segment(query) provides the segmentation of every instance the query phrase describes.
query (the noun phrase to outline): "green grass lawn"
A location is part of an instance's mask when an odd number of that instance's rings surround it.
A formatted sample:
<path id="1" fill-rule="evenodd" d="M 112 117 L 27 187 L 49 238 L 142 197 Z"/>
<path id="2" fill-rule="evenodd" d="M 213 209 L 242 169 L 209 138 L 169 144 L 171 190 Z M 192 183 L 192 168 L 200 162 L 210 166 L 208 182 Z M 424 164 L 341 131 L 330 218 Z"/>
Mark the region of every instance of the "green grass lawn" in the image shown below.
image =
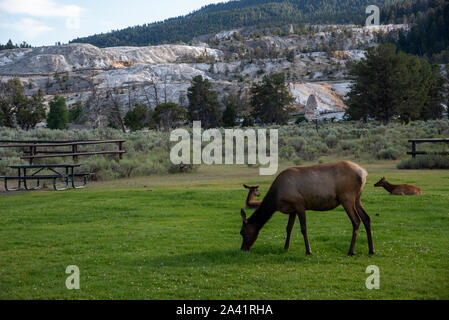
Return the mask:
<path id="1" fill-rule="evenodd" d="M 87 189 L 61 192 L 45 191 L 0 195 L 0 299 L 449 299 L 449 171 L 397 171 L 393 161 L 362 164 L 370 173 L 362 200 L 373 221 L 373 232 L 376 255 L 369 257 L 365 230 L 361 225 L 355 257 L 347 257 L 353 227 L 342 207 L 330 212 L 308 212 L 308 229 L 313 255 L 306 256 L 298 220 L 293 232 L 290 252 L 284 252 L 285 230 L 288 217 L 277 212 L 263 229 L 251 252 L 240 252 L 241 238 L 239 233 L 241 225 L 240 208 L 244 206 L 246 191 L 241 184 L 260 184 L 263 196 L 274 177 L 260 177 L 257 170 L 244 167 L 203 167 L 195 174 L 140 178 L 90 184 Z M 392 182 L 416 184 L 424 190 L 420 197 L 396 197 L 372 186 L 383 175 Z M 77 265 L 80 269 L 81 290 L 68 290 L 65 286 L 67 265 Z M 366 290 L 366 269 L 370 264 L 380 267 L 380 290 Z"/>

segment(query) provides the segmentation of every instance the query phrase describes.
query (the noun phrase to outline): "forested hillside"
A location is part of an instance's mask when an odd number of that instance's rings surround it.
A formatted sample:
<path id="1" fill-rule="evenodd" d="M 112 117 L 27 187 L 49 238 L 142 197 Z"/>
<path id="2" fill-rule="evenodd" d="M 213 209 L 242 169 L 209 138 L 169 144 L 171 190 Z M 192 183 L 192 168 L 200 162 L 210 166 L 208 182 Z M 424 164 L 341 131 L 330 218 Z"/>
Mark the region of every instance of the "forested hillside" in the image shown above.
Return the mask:
<path id="1" fill-rule="evenodd" d="M 387 21 L 394 22 L 412 23 L 412 27 L 408 32 L 400 31 L 398 35 L 390 34 L 384 39 L 384 42 L 396 42 L 400 50 L 417 55 L 426 57 L 436 62 L 449 62 L 449 1 L 445 0 L 407 0 L 382 10 L 381 16 Z"/>
<path id="2" fill-rule="evenodd" d="M 400 38 L 398 44 L 400 49 L 413 54 L 424 55 L 430 58 L 436 62 L 449 62 L 449 2 L 446 0 L 434 0 L 429 2 L 432 6 L 427 9 L 423 14 L 418 17 L 417 24 L 413 26 L 409 33 Z"/>
<path id="3" fill-rule="evenodd" d="M 388 6 L 396 0 L 241 0 L 206 6 L 186 16 L 173 18 L 160 22 L 132 27 L 103 34 L 99 34 L 83 38 L 75 39 L 71 42 L 88 43 L 101 47 L 122 46 L 142 46 L 151 44 L 174 43 L 179 41 L 188 42 L 195 36 L 223 31 L 235 28 L 253 26 L 260 28 L 281 26 L 289 24 L 300 25 L 305 23 L 322 24 L 331 23 L 346 24 L 350 23 L 357 24 L 363 24 L 366 18 L 365 9 L 368 5 Z"/>

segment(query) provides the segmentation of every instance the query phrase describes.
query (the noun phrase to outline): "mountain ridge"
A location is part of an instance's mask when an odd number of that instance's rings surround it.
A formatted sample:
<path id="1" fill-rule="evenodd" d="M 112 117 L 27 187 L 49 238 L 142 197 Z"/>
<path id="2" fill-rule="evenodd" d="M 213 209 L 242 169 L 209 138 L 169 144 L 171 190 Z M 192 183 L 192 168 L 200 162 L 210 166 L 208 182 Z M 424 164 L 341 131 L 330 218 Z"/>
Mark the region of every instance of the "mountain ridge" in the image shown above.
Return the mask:
<path id="1" fill-rule="evenodd" d="M 70 43 L 89 43 L 99 47 L 132 46 L 140 46 L 191 41 L 196 36 L 242 27 L 255 26 L 260 28 L 265 27 L 278 27 L 283 25 L 292 24 L 298 26 L 306 23 L 321 24 L 333 23 L 338 24 L 363 24 L 366 18 L 365 9 L 368 5 L 386 6 L 396 2 L 396 0 L 270 0 L 257 1 L 253 0 L 241 0 L 209 5 L 184 16 L 176 17 L 149 24 L 140 25 L 72 40 Z"/>

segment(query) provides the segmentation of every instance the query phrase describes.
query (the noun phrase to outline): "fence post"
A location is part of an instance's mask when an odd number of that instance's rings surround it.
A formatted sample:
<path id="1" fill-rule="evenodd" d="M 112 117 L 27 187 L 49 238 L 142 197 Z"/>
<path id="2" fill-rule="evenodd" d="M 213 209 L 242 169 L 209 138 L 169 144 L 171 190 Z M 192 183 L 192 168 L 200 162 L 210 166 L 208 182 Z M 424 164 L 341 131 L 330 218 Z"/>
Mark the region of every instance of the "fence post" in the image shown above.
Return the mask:
<path id="1" fill-rule="evenodd" d="M 119 151 L 122 151 L 122 148 L 123 144 L 120 140 L 118 143 L 119 145 Z M 119 159 L 122 160 L 123 158 L 123 154 L 121 153 L 119 153 Z"/>
<path id="2" fill-rule="evenodd" d="M 415 158 L 416 158 L 416 142 L 414 141 L 412 141 L 412 157 Z"/>
<path id="3" fill-rule="evenodd" d="M 77 145 L 75 144 L 73 145 L 72 146 L 72 153 L 74 154 L 78 152 Z M 78 157 L 77 155 L 73 155 L 73 159 L 74 163 L 78 163 Z"/>
<path id="4" fill-rule="evenodd" d="M 30 146 L 30 155 L 29 164 L 32 165 L 34 158 L 33 156 L 37 153 L 36 150 L 36 146 Z"/>

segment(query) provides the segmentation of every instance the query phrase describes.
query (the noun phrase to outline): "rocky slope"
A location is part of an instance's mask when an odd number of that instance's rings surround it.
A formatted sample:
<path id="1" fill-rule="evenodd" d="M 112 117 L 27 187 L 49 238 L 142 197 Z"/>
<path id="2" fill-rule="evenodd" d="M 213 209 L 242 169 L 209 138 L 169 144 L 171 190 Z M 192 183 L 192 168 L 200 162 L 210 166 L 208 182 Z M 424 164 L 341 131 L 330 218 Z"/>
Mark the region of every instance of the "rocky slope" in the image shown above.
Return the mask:
<path id="1" fill-rule="evenodd" d="M 186 93 L 193 77 L 199 75 L 211 81 L 220 98 L 231 93 L 238 94 L 243 99 L 247 99 L 251 83 L 272 72 L 284 72 L 289 82 L 290 91 L 296 100 L 295 104 L 299 111 L 304 108 L 310 96 L 314 94 L 320 113 L 342 111 L 345 107 L 342 97 L 348 90 L 349 82 L 346 78 L 347 63 L 363 58 L 365 48 L 375 44 L 376 34 L 380 32 L 391 32 L 405 25 L 362 28 L 351 26 L 311 26 L 307 35 L 259 36 L 255 38 L 241 30 L 234 30 L 204 37 L 200 39 L 208 42 L 197 42 L 193 45 L 165 45 L 142 47 L 117 47 L 101 49 L 88 44 L 74 44 L 26 49 L 5 50 L 0 52 L 0 82 L 17 76 L 26 86 L 30 94 L 42 88 L 50 99 L 56 94 L 65 96 L 70 104 L 80 101 L 91 107 L 93 99 L 99 101 L 112 97 L 121 104 L 124 112 L 138 102 L 143 102 L 153 107 L 160 102 L 171 101 L 186 105 Z M 237 40 L 234 32 L 241 32 L 245 35 Z M 96 109 L 92 107 L 91 114 L 95 117 Z"/>
<path id="2" fill-rule="evenodd" d="M 123 47 L 107 48 L 101 49 L 88 44 L 68 44 L 70 45 L 42 47 L 30 49 L 21 49 L 5 50 L 0 52 L 0 75 L 4 74 L 13 75 L 34 74 L 39 75 L 46 74 L 79 71 L 89 69 L 105 70 L 123 68 L 131 66 L 136 63 L 147 64 L 159 64 L 174 63 L 179 59 L 185 56 L 195 58 L 204 55 L 212 56 L 219 60 L 223 53 L 218 50 L 202 47 L 179 45 L 166 45 L 146 47 Z"/>

